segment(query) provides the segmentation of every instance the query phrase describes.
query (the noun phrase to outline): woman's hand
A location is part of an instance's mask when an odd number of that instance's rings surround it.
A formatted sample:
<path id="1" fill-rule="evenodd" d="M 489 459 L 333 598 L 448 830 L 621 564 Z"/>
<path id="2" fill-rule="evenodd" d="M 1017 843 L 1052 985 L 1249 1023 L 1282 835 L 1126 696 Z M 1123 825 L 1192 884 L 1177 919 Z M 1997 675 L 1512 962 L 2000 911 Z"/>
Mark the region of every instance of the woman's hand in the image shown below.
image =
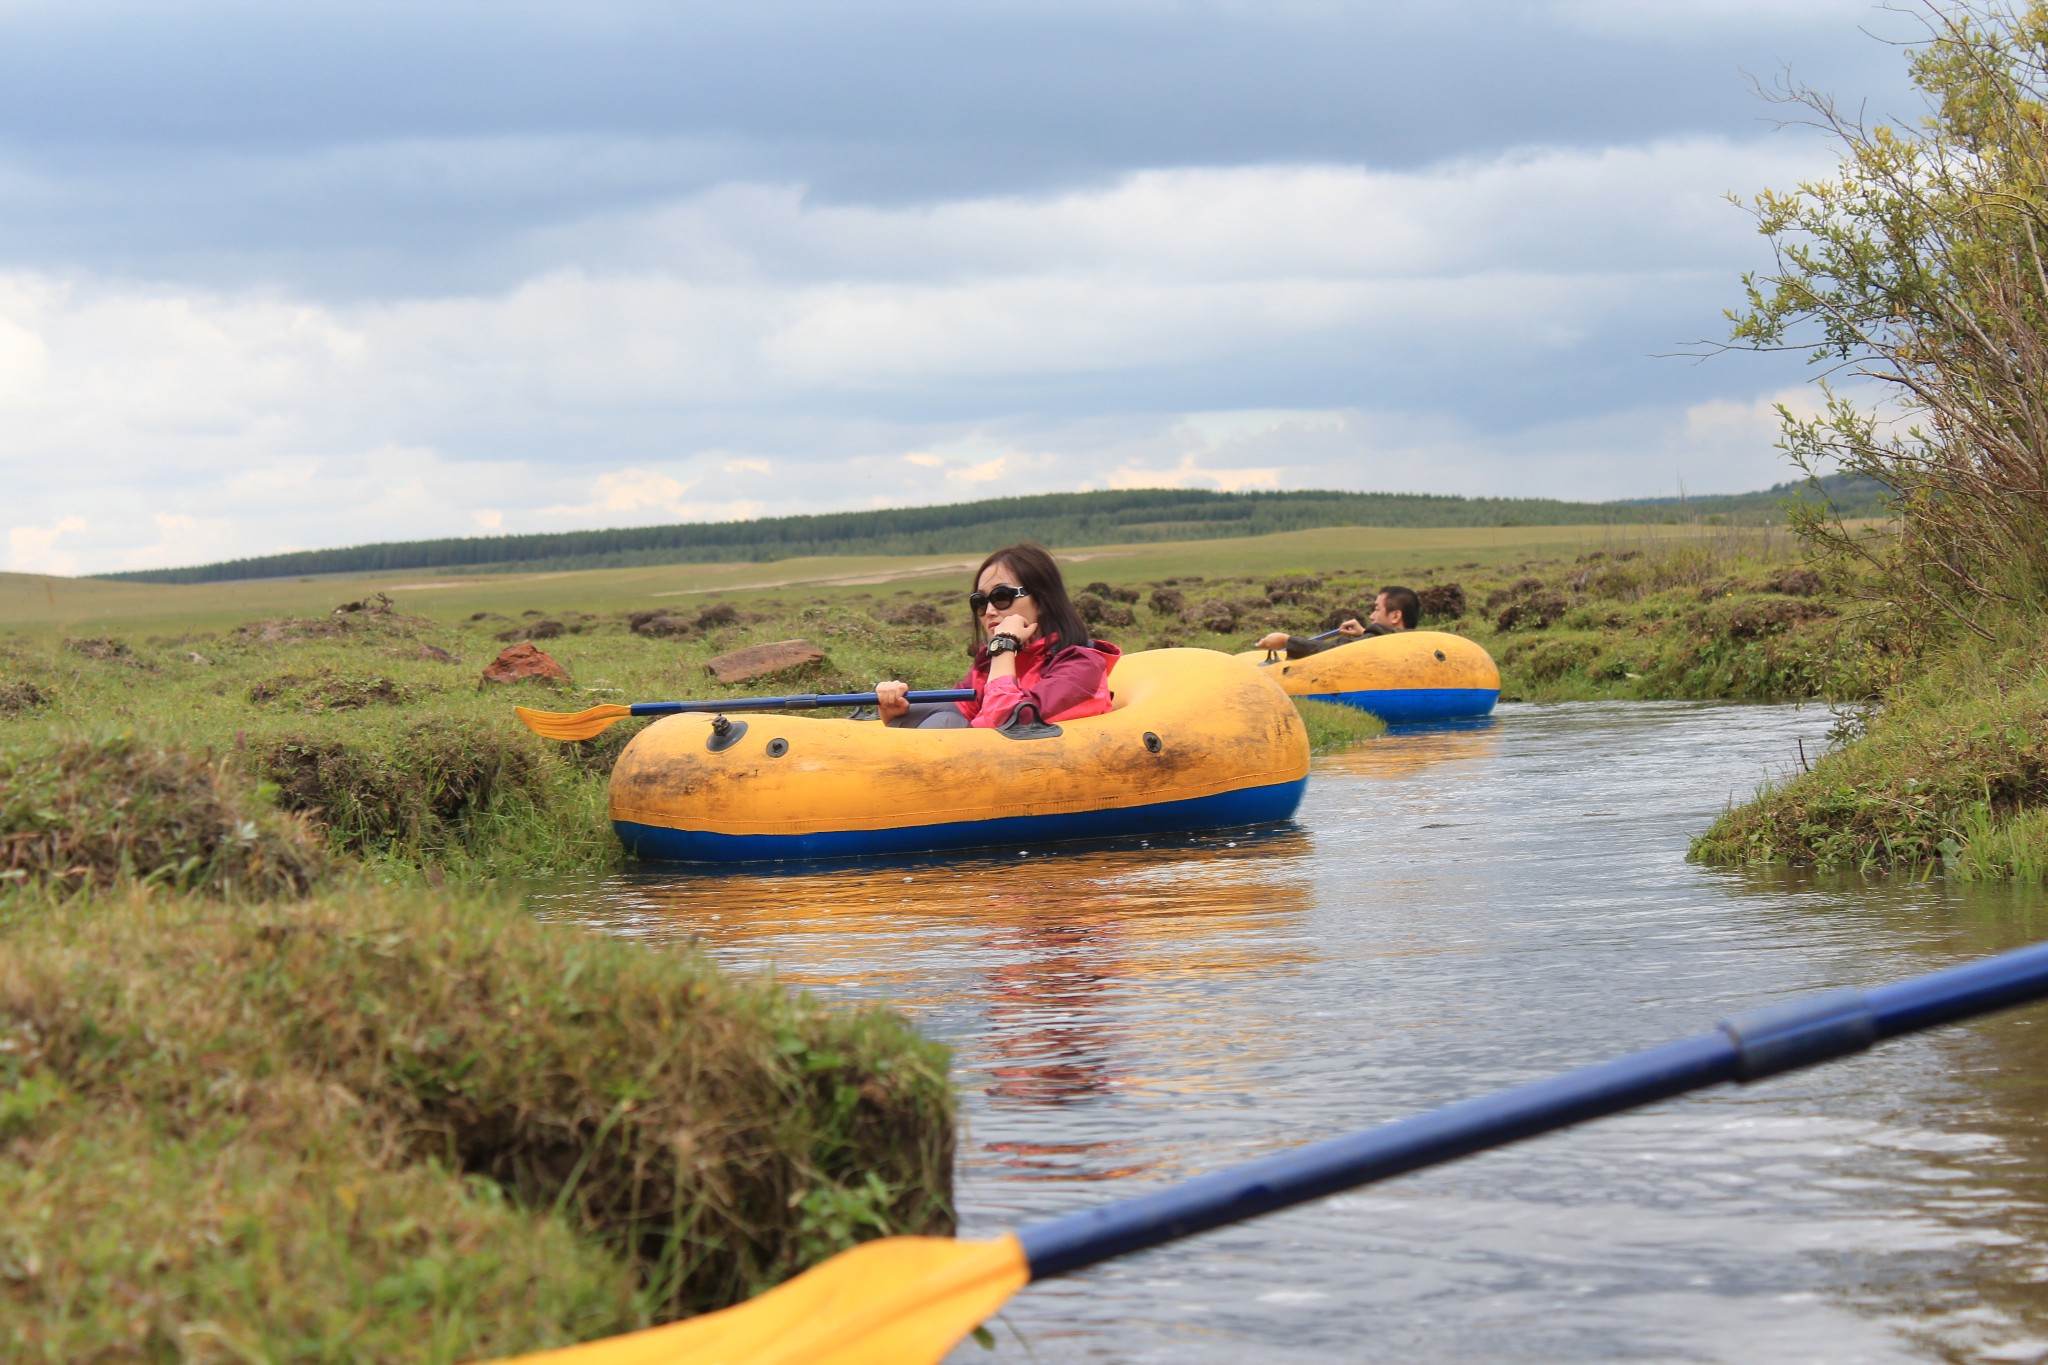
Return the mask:
<path id="1" fill-rule="evenodd" d="M 1010 635 L 1018 640 L 1020 644 L 1028 644 L 1038 631 L 1036 623 L 1026 622 L 1021 615 L 1012 614 L 1003 618 L 991 632 L 991 636 L 998 634 Z"/>
<path id="2" fill-rule="evenodd" d="M 899 680 L 879 681 L 875 686 L 877 705 L 881 720 L 886 724 L 905 716 L 910 709 L 906 697 L 909 688 L 907 684 Z"/>
<path id="3" fill-rule="evenodd" d="M 1021 615 L 1012 614 L 1003 618 L 990 633 L 991 640 L 995 635 L 1008 635 L 1018 640 L 1020 646 L 1028 643 L 1037 632 L 1037 624 L 1026 621 Z M 1017 672 L 1018 655 L 1014 650 L 990 655 L 990 678 L 1013 678 Z"/>

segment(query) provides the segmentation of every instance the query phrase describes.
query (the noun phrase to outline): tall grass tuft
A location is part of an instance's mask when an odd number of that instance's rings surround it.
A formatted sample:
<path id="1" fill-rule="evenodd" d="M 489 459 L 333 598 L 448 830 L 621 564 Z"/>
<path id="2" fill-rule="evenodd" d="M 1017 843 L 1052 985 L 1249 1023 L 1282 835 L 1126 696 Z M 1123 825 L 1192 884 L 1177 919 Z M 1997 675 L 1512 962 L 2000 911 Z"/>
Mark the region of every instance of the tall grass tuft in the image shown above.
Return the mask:
<path id="1" fill-rule="evenodd" d="M 305 893 L 322 875 L 326 861 L 318 839 L 304 821 L 278 812 L 228 763 L 184 748 L 147 743 L 130 732 L 96 739 L 75 738 L 47 746 L 12 743 L 0 748 L 0 879 L 73 888 L 108 887 L 124 880 L 225 894 L 292 897 Z"/>

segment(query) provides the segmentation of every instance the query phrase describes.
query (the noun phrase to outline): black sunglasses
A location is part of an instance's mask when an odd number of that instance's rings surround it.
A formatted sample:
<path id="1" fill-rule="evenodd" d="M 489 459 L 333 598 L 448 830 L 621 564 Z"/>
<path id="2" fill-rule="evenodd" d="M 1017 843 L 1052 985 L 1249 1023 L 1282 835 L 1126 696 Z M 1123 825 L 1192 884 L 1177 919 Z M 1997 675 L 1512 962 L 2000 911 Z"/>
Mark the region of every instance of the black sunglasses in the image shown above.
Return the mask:
<path id="1" fill-rule="evenodd" d="M 973 591 L 968 598 L 971 609 L 977 615 L 981 615 L 991 604 L 998 610 L 1008 610 L 1018 598 L 1031 596 L 1023 587 L 1011 585 L 997 585 L 991 592 Z"/>

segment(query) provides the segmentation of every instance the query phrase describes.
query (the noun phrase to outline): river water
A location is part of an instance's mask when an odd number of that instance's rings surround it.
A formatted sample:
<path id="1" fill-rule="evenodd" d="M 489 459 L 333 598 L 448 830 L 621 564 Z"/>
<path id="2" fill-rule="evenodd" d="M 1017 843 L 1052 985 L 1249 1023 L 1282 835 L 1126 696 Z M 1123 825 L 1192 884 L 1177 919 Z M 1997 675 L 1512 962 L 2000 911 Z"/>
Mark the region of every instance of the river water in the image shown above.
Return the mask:
<path id="1" fill-rule="evenodd" d="M 659 947 L 695 939 L 730 968 L 766 969 L 827 999 L 888 1000 L 954 1049 L 964 1117 L 958 1172 L 963 1236 L 1001 1230 L 1678 1037 L 1736 1010 L 1831 986 L 1877 984 L 2048 936 L 2048 898 L 2039 890 L 1694 867 L 1686 843 L 1723 808 L 1825 744 L 1825 709 L 1681 704 L 1502 706 L 1491 729 L 1387 737 L 1318 761 L 1296 824 L 1278 831 L 1089 850 L 1046 848 L 932 861 L 725 873 L 661 870 L 551 886 L 535 895 L 537 912 Z M 995 1326 L 996 1350 L 963 1345 L 954 1362 L 1751 1361 L 2048 1361 L 2048 1007 L 2038 1007 L 1744 1089 L 1715 1090 L 1401 1179 L 1023 1290 Z"/>

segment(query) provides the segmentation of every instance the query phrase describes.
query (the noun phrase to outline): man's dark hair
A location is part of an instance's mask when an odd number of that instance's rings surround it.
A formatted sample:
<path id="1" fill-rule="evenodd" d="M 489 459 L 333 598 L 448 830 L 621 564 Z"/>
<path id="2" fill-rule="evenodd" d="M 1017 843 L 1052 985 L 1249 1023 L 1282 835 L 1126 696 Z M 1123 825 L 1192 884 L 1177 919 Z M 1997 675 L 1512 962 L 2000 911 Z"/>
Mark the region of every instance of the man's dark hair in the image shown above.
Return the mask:
<path id="1" fill-rule="evenodd" d="M 978 567 L 970 584 L 971 590 L 979 585 L 981 576 L 992 565 L 1002 563 L 1014 576 L 1016 585 L 1023 588 L 1038 609 L 1038 635 L 1047 641 L 1047 657 L 1069 647 L 1091 643 L 1092 636 L 1070 600 L 1057 563 L 1045 548 L 1033 542 L 1022 542 L 993 552 Z M 977 653 L 986 643 L 979 614 L 972 614 L 971 645 Z"/>
<path id="2" fill-rule="evenodd" d="M 1397 586 L 1389 586 L 1382 589 L 1381 593 L 1386 599 L 1385 605 L 1390 612 L 1398 612 L 1402 620 L 1404 629 L 1417 629 L 1421 620 L 1421 606 L 1417 594 L 1409 588 Z"/>

